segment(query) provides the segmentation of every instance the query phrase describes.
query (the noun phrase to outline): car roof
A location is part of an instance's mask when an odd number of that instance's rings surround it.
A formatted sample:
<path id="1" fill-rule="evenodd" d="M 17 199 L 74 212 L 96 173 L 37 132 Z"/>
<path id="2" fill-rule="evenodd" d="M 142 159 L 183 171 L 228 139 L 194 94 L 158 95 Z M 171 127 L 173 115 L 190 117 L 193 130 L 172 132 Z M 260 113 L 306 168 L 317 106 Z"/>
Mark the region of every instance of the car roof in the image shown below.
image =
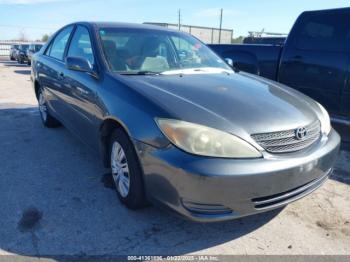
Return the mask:
<path id="1" fill-rule="evenodd" d="M 309 10 L 302 13 L 305 13 L 309 14 L 316 13 L 331 13 L 346 12 L 350 12 L 350 7 L 345 7 L 341 8 L 326 9 L 316 10 Z"/>
<path id="2" fill-rule="evenodd" d="M 179 32 L 179 31 L 167 28 L 161 26 L 145 24 L 132 23 L 116 22 L 96 22 L 80 21 L 82 22 L 77 22 L 72 24 L 81 24 L 94 27 L 97 28 L 117 28 L 136 29 L 153 30 L 164 31 L 175 32 Z"/>

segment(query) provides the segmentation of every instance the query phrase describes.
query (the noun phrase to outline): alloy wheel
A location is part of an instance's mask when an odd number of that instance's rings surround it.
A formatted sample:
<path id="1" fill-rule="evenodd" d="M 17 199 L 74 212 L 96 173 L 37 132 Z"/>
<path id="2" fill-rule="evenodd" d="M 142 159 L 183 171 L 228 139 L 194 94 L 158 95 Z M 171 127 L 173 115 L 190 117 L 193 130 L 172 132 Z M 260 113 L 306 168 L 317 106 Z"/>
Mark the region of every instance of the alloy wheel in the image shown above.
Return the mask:
<path id="1" fill-rule="evenodd" d="M 125 153 L 121 145 L 116 141 L 113 142 L 111 153 L 111 166 L 113 179 L 117 190 L 122 197 L 125 198 L 129 194 L 130 182 L 129 168 Z"/>
<path id="2" fill-rule="evenodd" d="M 42 118 L 44 122 L 47 120 L 47 108 L 46 104 L 45 99 L 42 93 L 40 91 L 39 100 L 39 110 Z"/>

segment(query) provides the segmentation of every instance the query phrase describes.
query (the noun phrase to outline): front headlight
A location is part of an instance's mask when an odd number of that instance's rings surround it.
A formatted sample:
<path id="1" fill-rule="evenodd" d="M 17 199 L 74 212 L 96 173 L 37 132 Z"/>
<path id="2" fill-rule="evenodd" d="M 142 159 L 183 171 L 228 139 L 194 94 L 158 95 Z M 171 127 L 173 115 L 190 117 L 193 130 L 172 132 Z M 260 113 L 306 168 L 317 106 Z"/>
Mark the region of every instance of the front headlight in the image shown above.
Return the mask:
<path id="1" fill-rule="evenodd" d="M 322 114 L 320 118 L 321 124 L 321 130 L 323 134 L 328 135 L 330 133 L 331 129 L 331 124 L 329 115 L 325 108 L 320 104 L 321 103 L 316 102 L 320 109 Z"/>
<path id="2" fill-rule="evenodd" d="M 187 152 L 190 153 L 203 156 L 230 158 L 257 158 L 262 157 L 261 153 L 251 145 L 243 140 L 231 134 L 215 129 L 208 127 L 179 120 L 163 119 L 155 119 L 158 125 L 163 133 L 174 145 Z"/>

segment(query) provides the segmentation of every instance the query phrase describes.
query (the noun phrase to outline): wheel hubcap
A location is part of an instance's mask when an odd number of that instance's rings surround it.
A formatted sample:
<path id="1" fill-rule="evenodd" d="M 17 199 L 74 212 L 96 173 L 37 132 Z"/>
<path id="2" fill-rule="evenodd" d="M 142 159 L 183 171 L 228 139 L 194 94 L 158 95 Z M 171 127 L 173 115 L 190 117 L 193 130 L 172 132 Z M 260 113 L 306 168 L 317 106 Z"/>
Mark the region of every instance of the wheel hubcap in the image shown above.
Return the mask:
<path id="1" fill-rule="evenodd" d="M 123 149 L 119 143 L 115 141 L 112 146 L 111 157 L 111 162 L 112 174 L 115 184 L 117 190 L 123 198 L 127 196 L 129 192 L 130 182 L 130 178 L 128 165 L 125 153 Z"/>
<path id="2" fill-rule="evenodd" d="M 46 121 L 47 117 L 47 109 L 44 97 L 42 93 L 40 93 L 39 98 L 39 110 L 43 120 Z"/>

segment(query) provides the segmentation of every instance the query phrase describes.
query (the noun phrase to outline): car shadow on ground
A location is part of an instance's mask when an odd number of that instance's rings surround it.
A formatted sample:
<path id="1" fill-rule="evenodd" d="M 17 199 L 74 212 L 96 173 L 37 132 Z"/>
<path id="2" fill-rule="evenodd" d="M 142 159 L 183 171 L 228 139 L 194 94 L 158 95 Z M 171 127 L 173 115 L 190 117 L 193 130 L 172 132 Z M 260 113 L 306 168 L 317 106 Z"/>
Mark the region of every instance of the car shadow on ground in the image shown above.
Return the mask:
<path id="1" fill-rule="evenodd" d="M 31 70 L 14 70 L 15 73 L 25 75 L 30 75 L 31 74 Z"/>
<path id="2" fill-rule="evenodd" d="M 4 66 L 11 67 L 29 67 L 29 65 L 25 64 L 20 64 L 16 61 L 0 60 L 0 64 L 3 64 Z"/>
<path id="3" fill-rule="evenodd" d="M 0 250 L 27 256 L 76 255 L 151 254 L 183 254 L 209 248 L 246 235 L 272 220 L 281 210 L 266 213 L 232 221 L 210 224 L 203 224 L 191 222 L 154 207 L 150 207 L 136 211 L 128 210 L 120 204 L 114 191 L 105 175 L 108 171 L 103 168 L 99 156 L 87 148 L 64 128 L 48 129 L 42 126 L 37 108 L 32 106 L 9 104 L 0 106 L 0 143 L 1 147 L 0 160 L 0 198 L 2 202 L 0 214 Z"/>

